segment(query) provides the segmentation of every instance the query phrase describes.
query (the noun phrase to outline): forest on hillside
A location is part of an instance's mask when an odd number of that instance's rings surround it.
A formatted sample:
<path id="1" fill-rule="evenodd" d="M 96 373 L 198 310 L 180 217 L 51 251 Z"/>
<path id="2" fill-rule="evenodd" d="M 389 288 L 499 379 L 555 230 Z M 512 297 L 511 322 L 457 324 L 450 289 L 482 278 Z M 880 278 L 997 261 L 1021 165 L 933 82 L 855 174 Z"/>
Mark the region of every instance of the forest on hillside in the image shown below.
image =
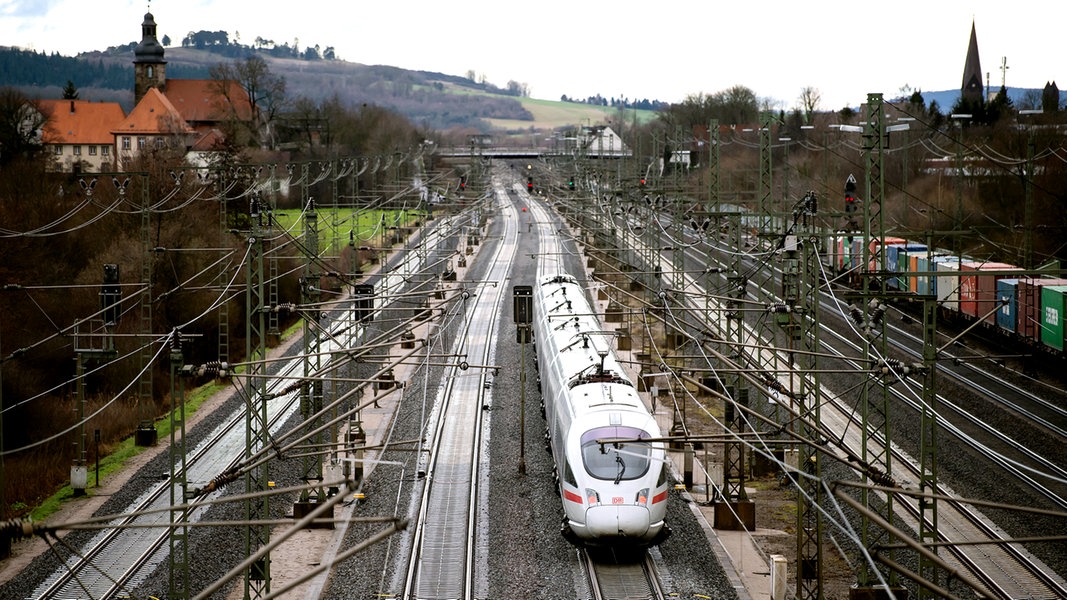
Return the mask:
<path id="1" fill-rule="evenodd" d="M 377 105 L 395 110 L 421 126 L 435 130 L 462 129 L 483 132 L 491 130 L 488 119 L 532 121 L 533 117 L 514 96 L 485 81 L 477 82 L 464 77 L 378 65 L 366 65 L 337 60 L 331 48 L 321 50 L 316 46 L 298 52 L 286 43 L 279 44 L 258 38 L 255 47 L 231 42 L 225 32 L 198 32 L 187 35 L 180 47 L 167 48 L 167 77 L 178 79 L 201 79 L 210 77 L 210 69 L 217 64 L 235 62 L 253 55 L 264 57 L 274 74 L 286 80 L 287 96 L 294 101 L 301 98 L 317 102 L 336 98 L 347 106 Z M 68 81 L 81 91 L 80 99 L 119 102 L 127 112 L 132 109 L 133 68 L 132 63 L 134 43 L 72 57 L 0 46 L 0 86 L 12 86 L 31 98 L 59 98 Z M 459 88 L 466 93 L 454 93 Z"/>

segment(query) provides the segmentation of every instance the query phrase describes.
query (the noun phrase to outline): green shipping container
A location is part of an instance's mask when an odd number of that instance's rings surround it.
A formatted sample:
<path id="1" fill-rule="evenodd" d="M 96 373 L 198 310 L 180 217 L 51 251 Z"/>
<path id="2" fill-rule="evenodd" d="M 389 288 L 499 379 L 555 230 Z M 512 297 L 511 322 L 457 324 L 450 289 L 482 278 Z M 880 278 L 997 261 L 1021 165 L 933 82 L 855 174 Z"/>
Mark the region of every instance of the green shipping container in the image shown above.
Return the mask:
<path id="1" fill-rule="evenodd" d="M 1041 290 L 1041 341 L 1046 345 L 1062 351 L 1064 347 L 1065 331 L 1064 325 L 1065 311 L 1067 307 L 1067 286 L 1043 286 Z"/>

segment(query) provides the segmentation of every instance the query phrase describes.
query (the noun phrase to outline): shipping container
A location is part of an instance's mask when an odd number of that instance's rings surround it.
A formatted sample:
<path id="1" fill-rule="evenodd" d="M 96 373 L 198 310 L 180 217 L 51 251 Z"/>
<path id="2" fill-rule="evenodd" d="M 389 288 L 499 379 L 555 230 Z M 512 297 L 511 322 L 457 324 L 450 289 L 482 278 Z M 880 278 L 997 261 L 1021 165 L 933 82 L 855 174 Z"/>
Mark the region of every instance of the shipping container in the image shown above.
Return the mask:
<path id="1" fill-rule="evenodd" d="M 885 246 L 897 244 L 906 244 L 907 240 L 897 237 L 887 237 L 883 239 L 871 239 L 869 246 L 869 270 L 873 271 L 877 271 L 881 270 L 881 260 L 879 252 L 881 246 Z M 862 249 L 862 238 L 859 239 L 860 248 Z M 853 255 L 859 257 L 859 252 Z M 894 263 L 887 263 L 891 265 Z"/>
<path id="2" fill-rule="evenodd" d="M 917 263 L 916 261 L 918 256 L 926 256 L 928 252 L 927 246 L 922 244 L 907 244 L 898 251 L 898 259 L 896 272 L 900 273 L 904 273 L 917 271 Z M 916 276 L 900 276 L 898 278 L 899 290 L 904 291 L 916 292 Z"/>
<path id="3" fill-rule="evenodd" d="M 1017 319 L 1018 315 L 1017 304 L 1017 291 L 1020 280 L 1003 278 L 996 282 L 997 287 L 996 298 L 1001 305 L 995 314 L 996 320 L 996 324 L 1000 327 L 1008 331 L 1013 332 L 1017 332 Z"/>
<path id="4" fill-rule="evenodd" d="M 977 311 L 977 288 L 976 273 L 984 263 L 980 262 L 967 260 L 960 263 L 959 268 L 960 272 L 959 283 L 959 311 L 964 314 L 974 317 Z"/>
<path id="5" fill-rule="evenodd" d="M 862 266 L 863 258 L 863 238 L 858 236 L 853 238 L 851 244 L 849 244 L 850 248 L 849 255 L 851 262 L 850 269 L 854 268 L 857 269 Z"/>
<path id="6" fill-rule="evenodd" d="M 915 280 L 915 293 L 922 295 L 936 295 L 936 261 L 946 256 L 942 253 L 936 251 L 933 253 L 924 253 L 916 256 L 915 271 L 930 274 L 917 276 Z"/>
<path id="7" fill-rule="evenodd" d="M 899 270 L 898 262 L 900 258 L 901 250 L 905 248 L 907 244 L 898 243 L 884 245 L 885 255 L 885 271 L 889 274 L 886 278 L 886 284 L 887 288 L 897 290 L 901 289 L 899 278 L 895 275 Z M 881 265 L 879 265 L 878 269 L 881 269 Z"/>
<path id="8" fill-rule="evenodd" d="M 825 252 L 826 260 L 826 265 L 833 275 L 840 273 L 842 269 L 842 262 L 843 258 L 842 251 L 842 247 L 843 237 L 836 235 L 828 235 L 826 238 Z"/>
<path id="9" fill-rule="evenodd" d="M 978 318 L 983 318 L 992 325 L 996 322 L 996 317 L 993 313 L 996 297 L 996 282 L 1001 279 L 1013 276 L 1006 274 L 994 274 L 989 271 L 1022 271 L 1018 267 L 1004 263 L 984 261 L 964 261 L 961 265 L 960 296 L 960 309 L 963 313 Z"/>
<path id="10" fill-rule="evenodd" d="M 997 282 L 1007 278 L 1015 278 L 1019 276 L 1002 273 L 991 273 L 995 271 L 1023 271 L 1019 267 L 1005 263 L 990 263 L 983 264 L 976 278 L 977 298 L 976 316 L 983 319 L 991 325 L 996 323 Z"/>
<path id="11" fill-rule="evenodd" d="M 1041 288 L 1045 286 L 1067 285 L 1067 279 L 1061 278 L 1026 278 L 1019 280 L 1017 291 L 1017 332 L 1024 337 L 1037 343 L 1041 342 L 1040 323 L 1041 297 Z"/>
<path id="12" fill-rule="evenodd" d="M 936 290 L 937 301 L 950 311 L 959 311 L 959 276 L 960 260 L 955 257 L 946 257 L 934 261 L 937 267 Z"/>
<path id="13" fill-rule="evenodd" d="M 1041 342 L 1052 348 L 1062 351 L 1064 347 L 1064 312 L 1067 302 L 1067 285 L 1041 286 L 1040 334 Z"/>

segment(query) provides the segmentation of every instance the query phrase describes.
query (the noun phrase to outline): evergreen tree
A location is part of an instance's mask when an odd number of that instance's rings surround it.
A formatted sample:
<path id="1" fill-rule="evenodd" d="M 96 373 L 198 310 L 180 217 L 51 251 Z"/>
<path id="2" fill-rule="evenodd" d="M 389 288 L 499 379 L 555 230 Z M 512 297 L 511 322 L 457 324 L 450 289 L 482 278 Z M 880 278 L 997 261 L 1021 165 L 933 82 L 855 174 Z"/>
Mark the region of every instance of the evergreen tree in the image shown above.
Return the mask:
<path id="1" fill-rule="evenodd" d="M 68 79 L 62 93 L 62 99 L 67 100 L 75 100 L 79 98 L 79 93 L 72 80 Z"/>

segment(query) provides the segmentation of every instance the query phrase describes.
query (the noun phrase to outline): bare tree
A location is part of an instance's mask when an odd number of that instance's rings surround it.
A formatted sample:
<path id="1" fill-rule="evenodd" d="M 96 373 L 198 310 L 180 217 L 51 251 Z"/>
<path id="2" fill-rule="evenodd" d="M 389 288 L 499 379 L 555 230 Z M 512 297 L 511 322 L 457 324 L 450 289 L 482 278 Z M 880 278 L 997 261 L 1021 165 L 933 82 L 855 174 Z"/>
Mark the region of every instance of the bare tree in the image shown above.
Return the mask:
<path id="1" fill-rule="evenodd" d="M 236 82 L 245 92 L 251 107 L 253 122 L 263 127 L 264 135 L 269 141 L 269 145 L 273 147 L 273 125 L 279 112 L 284 106 L 286 95 L 286 83 L 285 79 L 270 72 L 269 66 L 263 58 L 257 55 L 253 55 L 230 63 L 220 63 L 211 68 L 211 77 L 216 83 L 216 92 L 228 101 L 230 107 L 236 107 L 229 82 Z"/>
<path id="2" fill-rule="evenodd" d="M 5 87 L 0 89 L 0 166 L 19 158 L 33 158 L 42 152 L 41 135 L 46 123 L 46 119 L 43 113 L 37 109 L 36 104 L 15 88 Z"/>
<path id="3" fill-rule="evenodd" d="M 810 123 L 813 115 L 819 108 L 821 100 L 821 94 L 817 87 L 810 86 L 805 86 L 801 91 L 799 98 L 800 106 L 804 113 L 806 121 Z"/>

